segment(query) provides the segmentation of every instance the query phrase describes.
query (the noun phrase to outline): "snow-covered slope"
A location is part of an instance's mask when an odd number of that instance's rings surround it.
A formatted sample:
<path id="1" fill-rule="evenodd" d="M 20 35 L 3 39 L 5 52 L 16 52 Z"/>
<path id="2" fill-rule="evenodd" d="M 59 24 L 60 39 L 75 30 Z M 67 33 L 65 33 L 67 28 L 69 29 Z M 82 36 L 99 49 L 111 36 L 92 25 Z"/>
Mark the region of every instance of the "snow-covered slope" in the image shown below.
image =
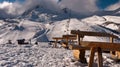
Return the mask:
<path id="1" fill-rule="evenodd" d="M 120 17 L 114 16 L 101 16 L 103 17 L 97 16 L 93 16 L 91 17 L 85 18 L 81 20 L 80 19 L 72 18 L 69 20 L 70 19 L 66 19 L 59 21 L 54 21 L 51 23 L 47 23 L 35 22 L 27 20 L 21 19 L 20 21 L 18 18 L 18 22 L 14 23 L 9 23 L 7 20 L 6 22 L 2 21 L 1 22 L 2 25 L 0 27 L 0 41 L 1 43 L 5 43 L 9 40 L 13 40 L 11 41 L 16 42 L 17 39 L 21 39 L 23 38 L 27 40 L 28 40 L 32 39 L 33 41 L 46 42 L 53 39 L 51 38 L 54 37 L 61 37 L 61 36 L 66 34 L 70 34 L 70 31 L 73 30 L 90 31 L 102 32 L 111 33 L 116 35 L 119 36 L 119 21 L 120 21 L 119 19 Z M 109 39 L 97 38 L 96 37 L 89 39 L 91 38 L 86 37 L 85 40 L 89 40 L 102 41 L 109 41 Z"/>
<path id="2" fill-rule="evenodd" d="M 49 28 L 49 32 L 47 34 L 48 38 L 50 39 L 48 40 L 52 40 L 52 37 L 62 37 L 62 35 L 69 34 L 70 34 L 70 31 L 73 30 L 89 31 L 102 32 L 109 33 L 119 36 L 119 34 L 115 32 L 119 32 L 116 30 L 112 31 L 114 30 L 112 28 L 106 29 L 106 27 L 102 25 L 107 21 L 104 17 L 94 16 L 93 17 L 87 18 L 81 20 L 73 18 L 69 21 L 68 19 L 61 21 L 56 22 L 50 25 L 48 24 L 47 23 L 46 27 Z M 84 39 L 84 40 L 91 41 L 91 40 L 94 41 L 109 41 L 108 37 L 107 39 L 105 38 L 94 37 L 90 37 L 86 36 Z"/>
<path id="3" fill-rule="evenodd" d="M 68 19 L 61 21 L 56 22 L 51 25 L 53 27 L 47 27 L 51 29 L 50 30 L 48 33 L 48 37 L 49 35 L 50 39 L 55 36 L 57 37 L 61 37 L 61 36 L 66 34 L 70 34 L 70 31 L 73 30 L 87 30 L 85 31 L 89 30 L 90 31 L 91 30 L 92 32 L 92 28 L 86 23 L 80 21 L 80 20 L 74 18 L 69 21 Z M 49 26 L 50 26 L 50 25 L 49 24 Z"/>
<path id="4" fill-rule="evenodd" d="M 7 43 L 8 40 L 12 40 L 13 43 L 15 43 L 17 39 L 24 39 L 28 40 L 36 38 L 36 36 L 39 36 L 35 34 L 39 33 L 37 32 L 42 33 L 38 35 L 42 35 L 45 31 L 45 26 L 44 25 L 40 23 L 27 20 L 22 20 L 18 23 L 15 23 L 3 22 L 6 23 L 1 26 L 0 27 L 0 43 Z"/>

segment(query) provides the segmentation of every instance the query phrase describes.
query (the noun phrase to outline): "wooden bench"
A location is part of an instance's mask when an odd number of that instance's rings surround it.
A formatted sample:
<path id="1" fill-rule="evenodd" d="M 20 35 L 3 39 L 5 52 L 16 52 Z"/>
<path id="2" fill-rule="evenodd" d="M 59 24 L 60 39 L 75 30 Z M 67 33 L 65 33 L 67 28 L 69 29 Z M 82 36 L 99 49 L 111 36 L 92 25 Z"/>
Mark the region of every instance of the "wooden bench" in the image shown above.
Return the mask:
<path id="1" fill-rule="evenodd" d="M 52 38 L 56 41 L 54 41 L 55 43 L 53 47 L 57 47 L 57 44 L 59 40 L 61 41 L 63 42 L 61 42 L 63 47 L 67 48 L 68 46 L 69 40 L 73 40 L 72 41 L 76 39 L 76 35 L 64 35 L 61 37 L 54 37 Z"/>
<path id="2" fill-rule="evenodd" d="M 120 50 L 120 43 L 113 43 L 114 39 L 115 38 L 119 38 L 116 36 L 111 34 L 98 32 L 92 32 L 88 31 L 90 32 L 86 31 L 73 30 L 72 29 L 71 34 L 76 34 L 77 35 L 78 43 L 80 45 L 70 45 L 69 48 L 73 50 L 73 54 L 76 59 L 83 63 L 86 63 L 85 52 L 85 50 L 90 50 L 91 51 L 90 55 L 90 59 L 89 62 L 88 67 L 92 67 L 93 63 L 94 57 L 95 52 L 97 52 L 98 56 L 98 67 L 103 67 L 102 52 L 104 50 L 111 51 L 112 56 L 114 59 L 116 54 L 113 52 L 115 51 L 119 52 Z M 87 41 L 82 41 L 82 40 L 84 36 L 91 36 L 106 37 L 110 37 L 110 42 L 101 42 Z"/>
<path id="3" fill-rule="evenodd" d="M 52 39 L 56 40 L 53 42 L 55 42 L 53 46 L 54 47 L 56 48 L 57 46 L 58 40 L 63 40 L 63 38 L 61 37 L 53 37 Z"/>

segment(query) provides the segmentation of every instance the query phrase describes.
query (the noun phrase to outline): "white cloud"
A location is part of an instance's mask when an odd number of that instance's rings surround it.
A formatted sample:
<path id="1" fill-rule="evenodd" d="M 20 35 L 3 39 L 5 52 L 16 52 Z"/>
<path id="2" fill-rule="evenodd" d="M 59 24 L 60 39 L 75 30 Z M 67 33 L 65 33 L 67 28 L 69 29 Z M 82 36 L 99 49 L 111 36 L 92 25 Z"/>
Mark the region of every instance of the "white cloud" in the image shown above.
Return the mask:
<path id="1" fill-rule="evenodd" d="M 98 10 L 97 6 L 96 5 L 96 0 L 62 0 L 59 4 L 57 1 L 59 0 L 27 0 L 23 3 L 19 3 L 18 0 L 17 1 L 13 3 L 7 2 L 0 3 L 0 13 L 4 13 L 2 15 L 6 17 L 9 17 L 9 15 L 12 16 L 16 16 L 21 14 L 25 11 L 37 5 L 41 5 L 47 8 L 55 11 L 59 11 L 63 8 L 65 7 L 66 8 L 72 9 L 71 10 L 79 13 L 82 14 L 86 15 L 87 13 L 87 15 Z"/>
<path id="2" fill-rule="evenodd" d="M 96 0 L 63 0 L 62 2 L 63 6 L 64 6 L 74 11 L 78 12 L 82 14 L 88 14 L 92 12 L 94 12 L 98 10 L 98 7 L 96 5 Z"/>
<path id="3" fill-rule="evenodd" d="M 2 3 L 0 3 L 0 13 L 2 14 L 2 18 L 3 17 L 15 16 L 20 14 L 24 11 L 22 10 L 18 9 L 22 7 L 19 3 L 15 2 L 17 3 L 4 2 Z"/>
<path id="4" fill-rule="evenodd" d="M 9 3 L 5 1 L 6 2 L 0 3 L 0 6 L 1 4 L 0 9 L 8 7 L 12 5 L 12 3 Z"/>

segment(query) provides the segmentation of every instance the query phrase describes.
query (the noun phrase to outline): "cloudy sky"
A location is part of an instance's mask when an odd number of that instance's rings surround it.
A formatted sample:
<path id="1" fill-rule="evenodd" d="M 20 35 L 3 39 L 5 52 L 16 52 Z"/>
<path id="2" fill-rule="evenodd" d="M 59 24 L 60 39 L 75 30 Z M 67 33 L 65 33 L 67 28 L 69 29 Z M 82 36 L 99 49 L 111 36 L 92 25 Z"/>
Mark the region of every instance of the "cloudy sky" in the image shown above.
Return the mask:
<path id="1" fill-rule="evenodd" d="M 120 0 L 0 0 L 0 14 L 4 16 L 16 16 L 21 14 L 27 10 L 37 5 L 41 5 L 44 6 L 49 9 L 54 10 L 58 10 L 58 11 L 64 8 L 68 8 L 72 10 L 73 11 L 77 12 L 81 14 L 88 14 L 92 13 L 96 11 L 105 10 L 114 10 L 120 7 Z"/>

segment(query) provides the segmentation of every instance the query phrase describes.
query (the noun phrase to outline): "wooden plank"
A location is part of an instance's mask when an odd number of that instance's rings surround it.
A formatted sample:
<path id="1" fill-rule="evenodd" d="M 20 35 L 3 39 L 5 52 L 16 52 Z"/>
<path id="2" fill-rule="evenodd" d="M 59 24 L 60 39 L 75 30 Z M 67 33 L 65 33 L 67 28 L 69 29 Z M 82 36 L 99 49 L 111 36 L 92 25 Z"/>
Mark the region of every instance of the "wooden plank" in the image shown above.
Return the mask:
<path id="1" fill-rule="evenodd" d="M 75 35 L 63 35 L 62 37 L 67 40 L 67 39 L 70 40 L 76 40 L 77 38 L 77 36 Z"/>
<path id="2" fill-rule="evenodd" d="M 79 45 L 69 45 L 69 48 L 72 49 L 79 49 L 77 50 L 84 49 L 88 50 L 92 47 L 99 47 L 103 50 L 106 50 L 111 51 L 109 50 L 114 51 L 120 51 L 120 44 L 118 43 L 113 43 L 99 42 L 90 42 L 86 41 L 82 41 L 80 42 L 81 46 Z"/>
<path id="3" fill-rule="evenodd" d="M 87 50 L 91 49 L 87 47 L 83 47 L 79 45 L 69 45 L 69 47 L 68 45 L 69 49 L 74 50 L 84 50 L 82 49 Z"/>
<path id="4" fill-rule="evenodd" d="M 48 41 L 51 43 L 55 43 L 55 41 Z M 60 41 L 56 42 L 58 43 L 62 42 Z"/>
<path id="5" fill-rule="evenodd" d="M 120 43 L 113 43 L 101 42 L 91 42 L 85 41 L 81 41 L 80 43 L 82 47 L 90 47 L 88 48 L 95 47 L 99 47 L 103 50 L 107 50 L 116 51 L 120 51 Z"/>
<path id="6" fill-rule="evenodd" d="M 76 37 L 76 35 L 63 35 L 63 37 Z"/>
<path id="7" fill-rule="evenodd" d="M 105 37 L 109 37 L 118 38 L 118 37 L 112 34 L 100 32 L 96 32 L 86 31 L 72 30 L 71 29 L 71 34 L 77 34 L 83 36 L 96 36 Z"/>
<path id="8" fill-rule="evenodd" d="M 51 39 L 59 39 L 60 40 L 65 38 L 59 37 L 54 37 Z"/>
<path id="9" fill-rule="evenodd" d="M 91 51 L 90 56 L 88 67 L 93 67 L 94 59 L 95 52 L 96 48 L 94 47 L 92 47 L 90 51 Z"/>

